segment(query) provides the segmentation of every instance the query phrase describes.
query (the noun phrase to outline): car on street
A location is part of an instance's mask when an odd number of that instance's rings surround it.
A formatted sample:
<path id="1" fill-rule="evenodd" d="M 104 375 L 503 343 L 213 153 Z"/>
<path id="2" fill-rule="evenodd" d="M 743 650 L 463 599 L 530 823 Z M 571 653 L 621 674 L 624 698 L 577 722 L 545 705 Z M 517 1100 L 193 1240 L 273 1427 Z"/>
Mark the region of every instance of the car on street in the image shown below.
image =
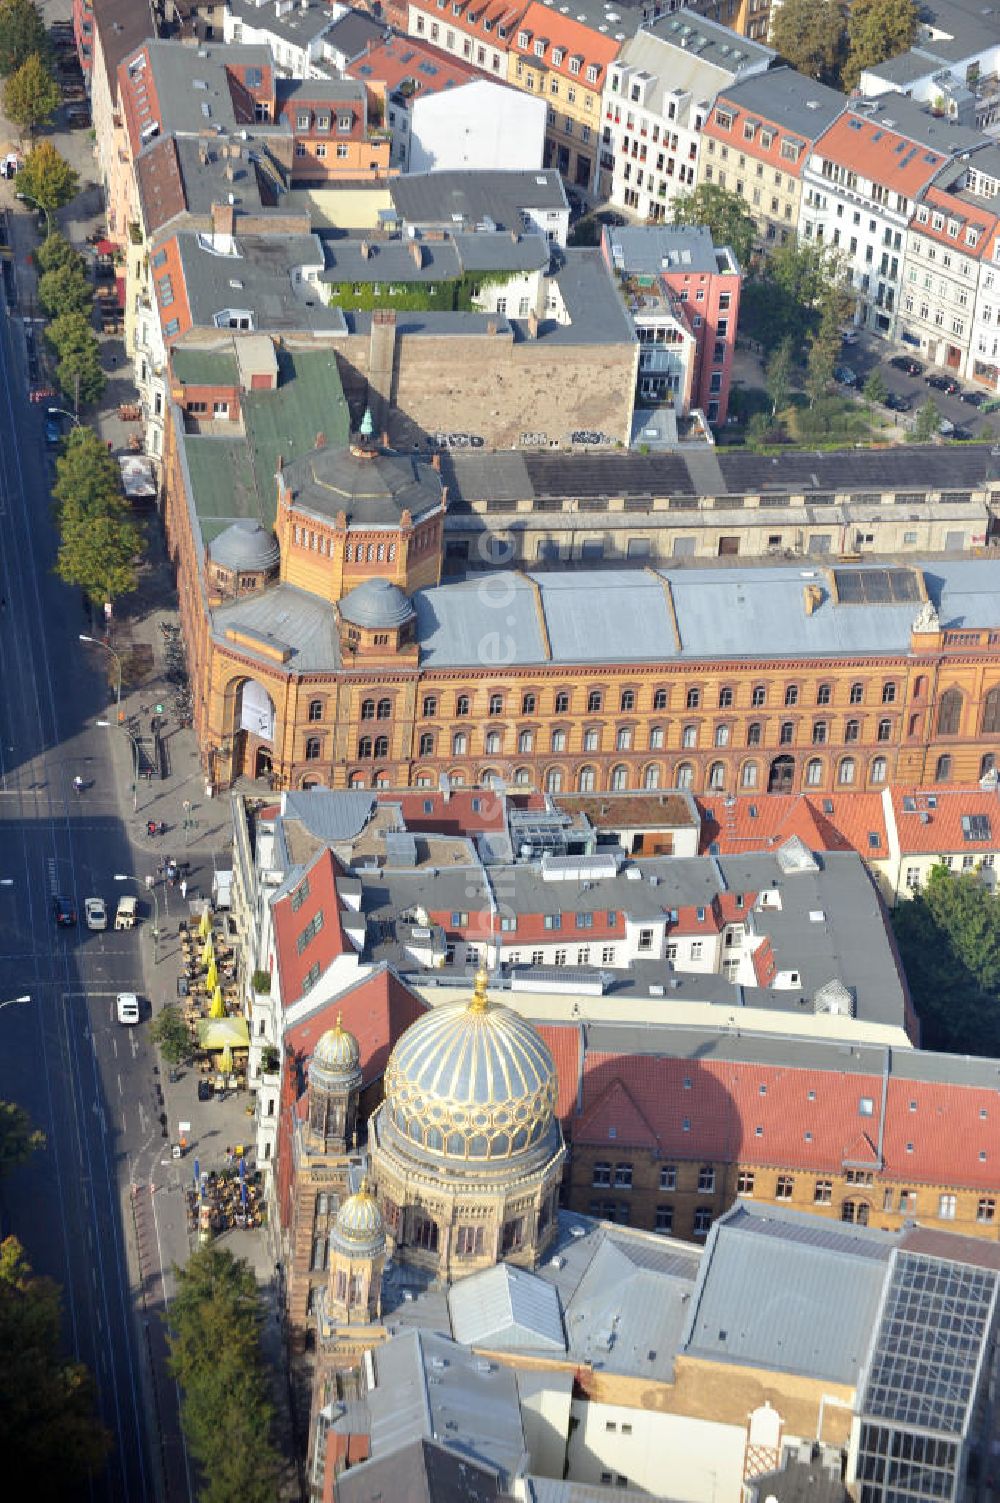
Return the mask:
<path id="1" fill-rule="evenodd" d="M 883 404 L 888 410 L 898 412 L 906 412 L 911 409 L 912 403 L 908 396 L 889 391 L 886 396 Z"/>
<path id="2" fill-rule="evenodd" d="M 56 447 L 61 443 L 63 436 L 62 420 L 59 414 L 50 409 L 46 412 L 44 433 L 45 437 L 45 442 L 48 447 Z"/>
<path id="3" fill-rule="evenodd" d="M 941 374 L 932 373 L 924 376 L 925 384 L 934 389 L 953 396 L 959 390 L 958 383 L 951 378 Z"/>
<path id="4" fill-rule="evenodd" d="M 855 387 L 858 383 L 858 378 L 857 374 L 851 367 L 844 365 L 838 365 L 834 371 L 835 380 L 840 384 L 850 387 Z"/>
<path id="5" fill-rule="evenodd" d="M 953 426 L 950 438 L 957 441 L 970 441 L 973 437 L 971 430 L 957 425 Z"/>
<path id="6" fill-rule="evenodd" d="M 104 900 L 99 897 L 87 897 L 85 901 L 85 919 L 88 929 L 98 931 L 107 929 L 107 912 Z"/>
<path id="7" fill-rule="evenodd" d="M 854 345 L 858 343 L 860 337 L 856 330 L 852 329 L 840 330 L 842 344 L 847 345 Z"/>
<path id="8" fill-rule="evenodd" d="M 53 913 L 57 927 L 74 927 L 77 923 L 77 913 L 71 898 L 57 894 L 53 899 Z"/>
<path id="9" fill-rule="evenodd" d="M 964 390 L 959 393 L 959 399 L 963 402 L 978 409 L 982 407 L 987 400 L 987 396 L 984 392 L 976 390 L 972 391 Z"/>
<path id="10" fill-rule="evenodd" d="M 134 1025 L 139 1023 L 140 1019 L 139 1001 L 136 994 L 124 992 L 117 995 L 116 1009 L 118 1023 L 124 1025 Z"/>
<path id="11" fill-rule="evenodd" d="M 913 377 L 923 375 L 923 367 L 921 363 L 909 356 L 902 355 L 890 359 L 888 363 L 891 367 Z"/>

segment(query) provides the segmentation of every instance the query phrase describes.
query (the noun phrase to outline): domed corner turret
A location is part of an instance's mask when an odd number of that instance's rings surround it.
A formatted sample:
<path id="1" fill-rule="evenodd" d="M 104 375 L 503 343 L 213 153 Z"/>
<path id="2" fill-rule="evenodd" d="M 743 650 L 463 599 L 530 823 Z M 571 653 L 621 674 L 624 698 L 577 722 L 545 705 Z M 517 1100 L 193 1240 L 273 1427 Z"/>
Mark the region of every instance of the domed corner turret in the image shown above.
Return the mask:
<path id="1" fill-rule="evenodd" d="M 377 1201 L 365 1176 L 356 1192 L 345 1199 L 338 1211 L 331 1237 L 333 1245 L 341 1252 L 354 1257 L 375 1256 L 384 1252 L 386 1231 L 384 1221 Z"/>

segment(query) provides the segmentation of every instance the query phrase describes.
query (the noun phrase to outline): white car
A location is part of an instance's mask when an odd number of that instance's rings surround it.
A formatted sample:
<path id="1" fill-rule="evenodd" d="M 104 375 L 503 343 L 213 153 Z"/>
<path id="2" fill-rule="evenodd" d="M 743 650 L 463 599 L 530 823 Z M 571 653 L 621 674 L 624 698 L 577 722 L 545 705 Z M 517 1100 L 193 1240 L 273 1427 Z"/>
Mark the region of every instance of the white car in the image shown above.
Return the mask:
<path id="1" fill-rule="evenodd" d="M 92 930 L 98 931 L 107 929 L 107 912 L 104 900 L 99 897 L 90 897 L 85 899 L 85 918 L 87 927 Z"/>
<path id="2" fill-rule="evenodd" d="M 134 1025 L 139 1023 L 140 1019 L 139 1003 L 137 995 L 133 993 L 118 993 L 117 998 L 117 1019 L 120 1025 Z"/>

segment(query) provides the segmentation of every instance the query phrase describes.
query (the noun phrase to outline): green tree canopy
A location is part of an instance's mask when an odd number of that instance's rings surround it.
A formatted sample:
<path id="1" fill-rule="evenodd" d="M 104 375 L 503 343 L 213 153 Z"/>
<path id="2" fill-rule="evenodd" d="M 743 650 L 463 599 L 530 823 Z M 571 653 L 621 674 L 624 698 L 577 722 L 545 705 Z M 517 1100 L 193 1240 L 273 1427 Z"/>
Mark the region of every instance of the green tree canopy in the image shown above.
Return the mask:
<path id="1" fill-rule="evenodd" d="M 101 1471 L 109 1448 L 109 1438 L 96 1417 L 93 1380 L 86 1368 L 65 1358 L 60 1352 L 60 1298 L 57 1286 L 47 1279 L 35 1277 L 19 1242 L 13 1236 L 0 1243 L 0 1404 L 0 1444 L 3 1456 L 5 1496 L 47 1500 L 72 1499 L 88 1493 L 87 1480 Z"/>
<path id="2" fill-rule="evenodd" d="M 47 62 L 37 53 L 32 53 L 17 70 L 6 79 L 3 90 L 3 103 L 5 116 L 24 133 L 32 137 L 38 127 L 49 122 L 59 105 L 61 98 L 60 91 Z"/>
<path id="3" fill-rule="evenodd" d="M 67 261 L 64 265 L 45 273 L 39 278 L 38 295 L 42 308 L 55 319 L 65 313 L 76 313 L 88 316 L 93 306 L 93 289 L 82 267 Z"/>
<path id="4" fill-rule="evenodd" d="M 897 906 L 893 915 L 893 924 L 914 1004 L 922 1023 L 922 1045 L 933 1049 L 990 1056 L 1000 1053 L 1000 903 L 976 872 L 953 874 L 942 865 L 933 868 L 925 888 Z"/>
<path id="5" fill-rule="evenodd" d="M 832 382 L 834 369 L 842 344 L 836 307 L 831 303 L 824 308 L 818 326 L 810 337 L 807 360 L 805 387 L 812 406 L 824 394 Z"/>
<path id="6" fill-rule="evenodd" d="M 770 40 L 774 48 L 798 71 L 829 84 L 836 84 L 845 46 L 845 16 L 839 0 L 783 0 L 781 7 L 773 16 Z"/>
<path id="7" fill-rule="evenodd" d="M 848 91 L 857 86 L 861 72 L 908 50 L 915 40 L 919 19 L 919 10 L 915 0 L 852 0 L 847 19 L 848 54 L 842 70 L 842 87 Z"/>
<path id="8" fill-rule="evenodd" d="M 69 435 L 56 464 L 56 478 L 52 490 L 53 497 L 65 506 L 75 506 L 85 512 L 121 503 L 121 476 L 119 467 L 96 432 L 86 426 L 76 426 Z"/>
<path id="9" fill-rule="evenodd" d="M 60 544 L 57 555 L 56 572 L 64 582 L 81 588 L 95 604 L 110 602 L 134 590 L 137 584 L 136 560 L 142 549 L 141 532 L 120 501 L 115 507 L 85 511 L 65 505 L 60 512 Z"/>
<path id="10" fill-rule="evenodd" d="M 44 57 L 48 55 L 48 39 L 39 8 L 30 0 L 0 0 L 0 76 L 5 78 L 16 72 L 33 53 Z"/>
<path id="11" fill-rule="evenodd" d="M 170 1004 L 164 1006 L 151 1025 L 150 1034 L 154 1042 L 159 1046 L 166 1061 L 171 1065 L 178 1065 L 190 1060 L 192 1052 L 192 1044 L 187 1025 L 178 1007 Z"/>
<path id="12" fill-rule="evenodd" d="M 210 1245 L 195 1252 L 184 1269 L 176 1269 L 177 1291 L 169 1313 L 170 1368 L 182 1391 L 182 1423 L 191 1452 L 200 1465 L 206 1482 L 200 1496 L 207 1503 L 272 1503 L 278 1491 L 279 1459 L 269 1437 L 273 1416 L 260 1347 L 261 1309 L 259 1291 L 251 1268 L 228 1251 Z"/>
<path id="13" fill-rule="evenodd" d="M 702 183 L 690 192 L 676 197 L 673 207 L 673 224 L 678 225 L 703 225 L 709 227 L 716 247 L 728 246 L 733 250 L 742 269 L 749 265 L 756 233 L 754 222 L 742 199 L 737 195 L 713 183 Z"/>
<path id="14" fill-rule="evenodd" d="M 27 156 L 17 178 L 17 190 L 50 214 L 67 204 L 75 197 L 79 187 L 78 175 L 59 153 L 50 141 L 44 140 L 37 144 Z"/>
<path id="15" fill-rule="evenodd" d="M 86 274 L 86 263 L 83 256 L 76 251 L 62 233 L 54 230 L 41 244 L 35 252 L 35 260 L 39 273 L 43 274 L 69 267 L 78 268 L 82 274 Z"/>
<path id="16" fill-rule="evenodd" d="M 766 388 L 772 404 L 772 416 L 777 415 L 778 411 L 786 406 L 790 396 L 793 361 L 791 338 L 786 338 L 774 350 L 765 367 L 765 378 Z"/>
<path id="17" fill-rule="evenodd" d="M 910 442 L 924 443 L 928 442 L 938 434 L 940 422 L 939 410 L 933 400 L 928 400 L 918 409 L 913 426 L 908 435 Z"/>
<path id="18" fill-rule="evenodd" d="M 27 1160 L 36 1149 L 44 1146 L 45 1141 L 44 1134 L 33 1128 L 28 1114 L 21 1106 L 12 1102 L 0 1101 L 0 1178 Z"/>
<path id="19" fill-rule="evenodd" d="M 866 401 L 872 406 L 883 404 L 888 393 L 888 389 L 884 378 L 879 370 L 875 368 L 870 373 L 863 386 L 863 395 Z"/>
<path id="20" fill-rule="evenodd" d="M 72 350 L 64 354 L 57 364 L 56 375 L 60 388 L 68 399 L 86 404 L 97 402 L 106 388 L 107 378 L 100 362 L 100 349 L 96 337 L 92 336 L 91 343 L 84 348 Z"/>

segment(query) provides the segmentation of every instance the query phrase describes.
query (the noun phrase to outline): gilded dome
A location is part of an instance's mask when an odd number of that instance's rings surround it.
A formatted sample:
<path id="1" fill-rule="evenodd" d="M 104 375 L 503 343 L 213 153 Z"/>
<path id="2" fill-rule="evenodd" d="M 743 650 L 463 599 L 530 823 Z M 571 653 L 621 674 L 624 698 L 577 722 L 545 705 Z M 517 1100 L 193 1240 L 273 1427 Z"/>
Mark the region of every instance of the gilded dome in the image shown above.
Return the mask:
<path id="1" fill-rule="evenodd" d="M 325 1076 L 350 1077 L 358 1073 L 360 1068 L 360 1050 L 357 1038 L 342 1027 L 342 1015 L 338 1013 L 335 1027 L 324 1032 L 316 1044 L 310 1063 L 310 1074 L 314 1069 Z"/>
<path id="2" fill-rule="evenodd" d="M 348 1197 L 339 1208 L 331 1236 L 333 1244 L 344 1253 L 359 1255 L 382 1251 L 385 1243 L 385 1227 L 380 1209 L 365 1177 L 356 1193 Z"/>
<path id="3" fill-rule="evenodd" d="M 550 1052 L 534 1027 L 517 1013 L 486 1000 L 487 973 L 479 971 L 472 999 L 435 1007 L 416 1021 L 397 1042 L 386 1067 L 383 1121 L 401 1140 L 434 1158 L 463 1161 L 505 1161 L 547 1145 L 558 1131 L 554 1116 L 558 1087 L 555 1065 Z"/>

